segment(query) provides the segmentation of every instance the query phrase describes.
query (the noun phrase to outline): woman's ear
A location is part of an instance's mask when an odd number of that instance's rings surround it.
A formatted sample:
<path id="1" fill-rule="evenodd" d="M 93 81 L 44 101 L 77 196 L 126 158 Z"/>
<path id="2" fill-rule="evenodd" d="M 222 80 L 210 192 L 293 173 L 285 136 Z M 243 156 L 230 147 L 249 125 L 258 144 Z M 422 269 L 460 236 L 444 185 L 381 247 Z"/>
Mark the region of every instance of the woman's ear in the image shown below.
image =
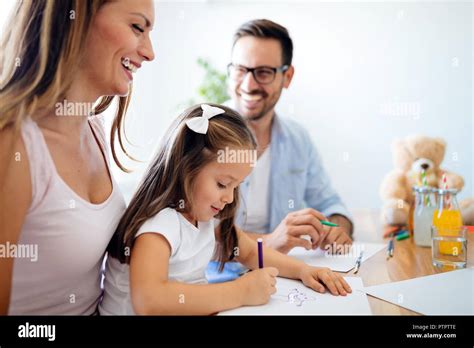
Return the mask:
<path id="1" fill-rule="evenodd" d="M 288 69 L 284 74 L 284 88 L 289 88 L 289 86 L 292 80 L 295 71 L 294 66 L 291 65 Z"/>

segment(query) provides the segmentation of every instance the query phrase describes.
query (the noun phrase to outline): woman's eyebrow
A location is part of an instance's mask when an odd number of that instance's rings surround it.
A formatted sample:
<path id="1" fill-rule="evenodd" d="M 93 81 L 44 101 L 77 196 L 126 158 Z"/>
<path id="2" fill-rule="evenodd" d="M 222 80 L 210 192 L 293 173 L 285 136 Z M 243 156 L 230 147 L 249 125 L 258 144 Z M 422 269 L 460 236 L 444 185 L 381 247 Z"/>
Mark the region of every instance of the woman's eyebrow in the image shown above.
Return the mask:
<path id="1" fill-rule="evenodd" d="M 150 21 L 144 14 L 136 12 L 131 12 L 131 14 L 142 17 L 145 21 L 146 23 L 146 27 L 150 27 L 151 26 L 151 22 Z"/>

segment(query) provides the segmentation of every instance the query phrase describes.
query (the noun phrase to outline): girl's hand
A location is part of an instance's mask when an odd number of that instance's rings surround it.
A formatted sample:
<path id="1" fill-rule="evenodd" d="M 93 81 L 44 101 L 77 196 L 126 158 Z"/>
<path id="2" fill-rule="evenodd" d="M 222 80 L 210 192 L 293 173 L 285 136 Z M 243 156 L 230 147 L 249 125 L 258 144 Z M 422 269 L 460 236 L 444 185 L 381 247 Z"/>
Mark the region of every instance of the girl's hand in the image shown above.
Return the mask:
<path id="1" fill-rule="evenodd" d="M 347 294 L 352 292 L 352 290 L 348 284 L 341 275 L 332 271 L 328 268 L 323 268 L 313 267 L 306 265 L 301 271 L 300 278 L 305 285 L 320 293 L 324 293 L 325 289 L 324 284 L 333 295 L 339 295 L 346 296 Z"/>
<path id="2" fill-rule="evenodd" d="M 267 303 L 269 300 L 271 295 L 276 292 L 276 277 L 278 274 L 278 270 L 273 267 L 266 267 L 268 268 L 257 269 L 247 273 L 235 281 L 242 286 L 241 287 L 244 292 L 242 305 L 261 305 Z"/>

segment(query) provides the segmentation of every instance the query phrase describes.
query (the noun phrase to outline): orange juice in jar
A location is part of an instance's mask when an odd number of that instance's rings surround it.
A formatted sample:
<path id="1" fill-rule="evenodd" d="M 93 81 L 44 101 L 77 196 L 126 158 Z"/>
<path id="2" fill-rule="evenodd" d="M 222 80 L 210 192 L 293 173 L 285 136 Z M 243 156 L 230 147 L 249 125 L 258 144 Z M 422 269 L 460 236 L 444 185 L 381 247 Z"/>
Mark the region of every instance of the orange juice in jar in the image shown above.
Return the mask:
<path id="1" fill-rule="evenodd" d="M 462 219 L 456 197 L 457 193 L 457 189 L 438 189 L 438 209 L 434 211 L 433 220 L 433 226 L 438 229 L 440 235 L 451 236 L 455 230 L 463 226 Z M 441 254 L 452 255 L 462 248 L 461 242 L 440 242 L 439 250 Z"/>

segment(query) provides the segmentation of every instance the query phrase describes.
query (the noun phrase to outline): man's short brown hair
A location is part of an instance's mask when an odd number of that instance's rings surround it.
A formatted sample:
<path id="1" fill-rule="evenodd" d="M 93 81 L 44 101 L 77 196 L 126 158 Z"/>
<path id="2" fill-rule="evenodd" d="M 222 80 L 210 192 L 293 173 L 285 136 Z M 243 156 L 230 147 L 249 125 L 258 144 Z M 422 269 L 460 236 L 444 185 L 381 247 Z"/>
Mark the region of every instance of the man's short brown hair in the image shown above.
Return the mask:
<path id="1" fill-rule="evenodd" d="M 282 50 L 282 59 L 283 65 L 291 65 L 293 53 L 293 43 L 286 28 L 272 21 L 265 19 L 255 19 L 247 22 L 240 26 L 234 35 L 233 47 L 240 38 L 247 36 L 250 36 L 267 39 L 274 39 L 280 42 Z"/>

